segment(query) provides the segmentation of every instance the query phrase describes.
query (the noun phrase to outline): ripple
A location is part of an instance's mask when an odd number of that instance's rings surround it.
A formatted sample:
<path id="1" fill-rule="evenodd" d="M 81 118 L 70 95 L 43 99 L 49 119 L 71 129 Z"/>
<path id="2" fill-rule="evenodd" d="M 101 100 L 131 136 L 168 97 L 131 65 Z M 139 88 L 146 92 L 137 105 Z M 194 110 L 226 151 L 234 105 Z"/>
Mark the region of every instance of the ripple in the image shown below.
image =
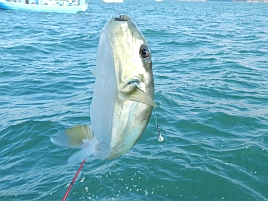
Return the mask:
<path id="1" fill-rule="evenodd" d="M 130 14 L 148 41 L 152 53 L 155 82 L 155 100 L 158 106 L 155 111 L 160 130 L 165 139 L 162 143 L 157 142 L 158 133 L 155 120 L 151 118 L 144 133 L 132 150 L 122 157 L 111 161 L 103 161 L 89 158 L 82 171 L 69 196 L 70 200 L 221 200 L 267 200 L 267 146 L 268 142 L 267 125 L 268 116 L 267 51 L 268 32 L 266 16 L 267 8 L 261 4 L 206 2 L 162 2 L 147 2 L 117 5 L 118 12 Z M 1 96 L 0 105 L 0 159 L 0 199 L 21 200 L 61 200 L 79 165 L 66 165 L 66 159 L 76 151 L 57 147 L 50 142 L 49 137 L 64 129 L 81 124 L 87 124 L 91 121 L 89 113 L 95 77 L 90 71 L 90 67 L 95 67 L 99 36 L 102 28 L 112 15 L 117 16 L 113 4 L 104 4 L 100 2 L 90 2 L 88 12 L 75 15 L 16 11 L 0 11 L 0 18 L 13 20 L 1 20 L 0 51 L 1 56 L 0 69 L 0 92 Z"/>

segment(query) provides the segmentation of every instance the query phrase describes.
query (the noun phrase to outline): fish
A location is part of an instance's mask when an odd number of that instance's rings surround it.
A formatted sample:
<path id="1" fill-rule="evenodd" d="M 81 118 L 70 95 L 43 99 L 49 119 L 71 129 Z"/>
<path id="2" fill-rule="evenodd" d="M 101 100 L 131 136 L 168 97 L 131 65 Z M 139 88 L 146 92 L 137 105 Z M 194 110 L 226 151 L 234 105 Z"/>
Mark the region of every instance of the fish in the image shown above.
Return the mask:
<path id="1" fill-rule="evenodd" d="M 118 17 L 111 17 L 102 30 L 100 36 L 97 53 L 96 66 L 92 71 L 96 76 L 90 110 L 90 125 L 79 125 L 57 134 L 56 136 L 50 137 L 51 142 L 56 145 L 64 147 L 78 148 L 79 150 L 69 157 L 68 163 L 75 163 L 80 162 L 90 156 L 92 156 L 98 159 L 109 160 L 117 158 L 123 155 L 133 147 L 141 136 L 145 129 L 149 121 L 152 112 L 152 108 L 157 106 L 154 100 L 154 79 L 152 65 L 152 58 L 149 46 L 145 38 L 136 25 L 128 15 L 121 15 Z"/>

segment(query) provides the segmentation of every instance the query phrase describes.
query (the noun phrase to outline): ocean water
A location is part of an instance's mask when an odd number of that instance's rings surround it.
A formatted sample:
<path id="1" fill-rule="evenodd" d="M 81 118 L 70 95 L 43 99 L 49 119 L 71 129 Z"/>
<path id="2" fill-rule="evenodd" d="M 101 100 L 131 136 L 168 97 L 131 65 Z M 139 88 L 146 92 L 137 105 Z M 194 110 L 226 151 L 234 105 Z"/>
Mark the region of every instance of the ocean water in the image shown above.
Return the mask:
<path id="1" fill-rule="evenodd" d="M 151 117 L 147 128 L 133 149 L 123 156 L 115 160 L 105 161 L 88 158 L 67 200 L 242 200 L 268 200 L 268 14 L 268 3 L 186 2 L 145 2 L 137 3 L 128 1 L 116 6 L 117 12 L 129 14 L 136 23 L 148 41 L 152 52 L 155 83 L 155 101 L 158 106 L 154 111 L 164 139 L 161 143 L 157 141 L 157 132 L 155 120 Z M 0 200 L 61 200 L 79 166 L 67 164 L 67 159 L 75 150 L 54 146 L 48 138 L 63 130 L 76 125 L 90 123 L 89 113 L 95 77 L 89 70 L 95 65 L 98 42 L 101 29 L 111 16 L 117 16 L 113 5 L 92 0 L 86 13 L 70 14 L 44 13 L 0 10 L 0 184 Z"/>

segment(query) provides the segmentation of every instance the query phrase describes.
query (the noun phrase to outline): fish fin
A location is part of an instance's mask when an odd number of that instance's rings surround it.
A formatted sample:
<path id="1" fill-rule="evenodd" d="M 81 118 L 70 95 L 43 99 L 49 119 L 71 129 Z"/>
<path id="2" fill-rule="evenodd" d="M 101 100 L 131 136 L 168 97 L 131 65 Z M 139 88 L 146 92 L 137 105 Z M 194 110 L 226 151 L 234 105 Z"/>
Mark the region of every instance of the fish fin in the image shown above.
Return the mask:
<path id="1" fill-rule="evenodd" d="M 92 140 L 94 135 L 89 126 L 85 125 L 81 125 L 68 129 L 64 132 L 59 133 L 58 135 L 54 137 L 50 137 L 51 142 L 56 145 L 66 147 L 78 148 L 82 148 L 88 146 L 90 141 Z"/>
<path id="2" fill-rule="evenodd" d="M 122 100 L 127 100 L 134 101 L 149 105 L 154 107 L 158 107 L 157 106 L 153 99 L 143 91 L 139 88 L 136 85 L 134 91 L 128 92 L 119 91 L 118 97 Z"/>
<path id="3" fill-rule="evenodd" d="M 69 165 L 70 164 L 81 163 L 82 161 L 91 155 L 95 154 L 94 153 L 94 146 L 89 146 L 87 147 L 86 147 L 76 152 L 69 157 L 67 161 Z"/>
<path id="4" fill-rule="evenodd" d="M 91 67 L 90 70 L 96 77 L 96 67 Z"/>

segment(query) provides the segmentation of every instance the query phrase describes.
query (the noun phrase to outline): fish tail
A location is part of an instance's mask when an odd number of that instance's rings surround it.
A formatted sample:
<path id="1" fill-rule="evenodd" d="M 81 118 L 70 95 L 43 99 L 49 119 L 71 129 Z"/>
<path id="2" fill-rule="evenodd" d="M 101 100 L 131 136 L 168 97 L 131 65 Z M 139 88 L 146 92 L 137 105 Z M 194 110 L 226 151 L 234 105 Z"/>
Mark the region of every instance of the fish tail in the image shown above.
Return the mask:
<path id="1" fill-rule="evenodd" d="M 89 126 L 85 125 L 81 125 L 68 129 L 63 132 L 60 132 L 57 136 L 51 137 L 50 138 L 51 142 L 56 145 L 58 146 L 76 148 L 83 148 L 88 146 L 88 145 L 92 140 L 94 136 Z"/>
<path id="2" fill-rule="evenodd" d="M 68 129 L 63 132 L 60 132 L 57 136 L 51 137 L 50 138 L 51 142 L 56 145 L 58 146 L 75 148 L 79 148 L 82 149 L 78 151 L 68 158 L 68 163 L 77 163 L 82 161 L 86 158 L 91 155 L 94 155 L 95 149 L 96 144 L 97 142 L 89 126 L 85 125 L 81 125 Z"/>
<path id="3" fill-rule="evenodd" d="M 67 161 L 69 165 L 70 164 L 81 163 L 83 160 L 90 156 L 94 155 L 95 150 L 95 146 L 93 145 L 94 146 L 89 145 L 89 146 L 82 149 L 76 152 L 69 157 Z"/>

